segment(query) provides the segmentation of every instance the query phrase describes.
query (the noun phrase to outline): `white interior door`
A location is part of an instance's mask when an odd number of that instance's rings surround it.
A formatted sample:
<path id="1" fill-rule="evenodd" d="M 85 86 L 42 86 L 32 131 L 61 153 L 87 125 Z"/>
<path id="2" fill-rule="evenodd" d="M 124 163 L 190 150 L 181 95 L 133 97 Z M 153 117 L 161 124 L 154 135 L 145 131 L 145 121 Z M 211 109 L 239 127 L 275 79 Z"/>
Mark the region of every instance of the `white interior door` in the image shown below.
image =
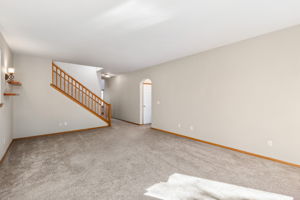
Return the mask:
<path id="1" fill-rule="evenodd" d="M 152 113 L 152 96 L 152 85 L 146 84 L 144 84 L 143 87 L 143 118 L 144 124 L 149 124 L 151 123 Z"/>

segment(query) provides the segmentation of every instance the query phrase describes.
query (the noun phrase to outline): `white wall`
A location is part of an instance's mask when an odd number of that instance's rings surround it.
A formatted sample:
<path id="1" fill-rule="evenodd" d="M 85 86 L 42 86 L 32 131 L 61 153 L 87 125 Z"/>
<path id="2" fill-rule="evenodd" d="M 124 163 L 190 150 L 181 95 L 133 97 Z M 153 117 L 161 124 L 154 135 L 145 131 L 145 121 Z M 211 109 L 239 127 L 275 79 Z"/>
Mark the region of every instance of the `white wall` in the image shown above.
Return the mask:
<path id="1" fill-rule="evenodd" d="M 95 67 L 79 65 L 75 64 L 59 62 L 55 62 L 57 65 L 80 82 L 89 89 L 93 92 L 100 97 L 101 86 L 100 83 L 101 77 L 101 73 L 98 73 L 99 69 L 100 68 Z"/>
<path id="2" fill-rule="evenodd" d="M 300 26 L 291 28 L 209 51 L 157 66 L 115 77 L 108 81 L 106 91 L 112 104 L 113 112 L 113 117 L 139 123 L 139 99 L 139 83 L 146 78 L 150 78 L 153 83 L 153 127 L 228 146 L 294 163 L 300 164 L 300 55 Z M 273 141 L 273 147 L 267 145 L 268 139 Z M 194 130 L 190 130 L 190 126 L 194 126 Z M 177 127 L 180 122 L 181 128 Z M 157 101 L 161 102 L 158 106 Z"/>
<path id="3" fill-rule="evenodd" d="M 7 67 L 13 67 L 12 53 L 11 52 L 3 37 L 0 32 L 0 45 L 2 61 L 0 64 L 0 81 L 1 79 L 0 86 L 0 103 L 4 103 L 3 107 L 0 107 L 0 159 L 1 159 L 9 145 L 12 140 L 12 130 L 11 132 L 12 124 L 12 97 L 4 97 L 3 94 L 5 91 L 9 91 L 10 87 L 6 82 L 4 78 L 4 74 L 6 71 Z"/>
<path id="4" fill-rule="evenodd" d="M 14 62 L 16 69 L 16 80 L 21 81 L 23 85 L 19 89 L 20 96 L 14 97 L 13 114 L 14 125 L 13 126 L 13 133 L 15 138 L 26 137 L 36 135 L 46 134 L 78 129 L 82 129 L 103 126 L 107 124 L 103 121 L 53 88 L 50 87 L 51 79 L 51 60 L 42 58 L 17 54 L 14 57 Z M 68 122 L 66 127 L 63 122 Z"/>

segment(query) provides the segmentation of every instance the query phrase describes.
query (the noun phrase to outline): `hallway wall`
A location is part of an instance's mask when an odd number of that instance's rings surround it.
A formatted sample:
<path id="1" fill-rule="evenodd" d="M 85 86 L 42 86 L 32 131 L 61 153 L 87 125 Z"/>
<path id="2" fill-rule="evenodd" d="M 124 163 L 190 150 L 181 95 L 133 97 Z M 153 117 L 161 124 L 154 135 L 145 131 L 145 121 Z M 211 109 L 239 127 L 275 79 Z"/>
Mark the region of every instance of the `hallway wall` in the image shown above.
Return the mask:
<path id="1" fill-rule="evenodd" d="M 3 103 L 3 105 L 0 109 L 0 161 L 3 156 L 12 140 L 12 97 L 7 97 L 3 96 L 3 93 L 10 90 L 10 86 L 6 82 L 4 78 L 4 75 L 8 67 L 13 67 L 13 55 L 1 33 L 0 34 L 0 46 L 2 59 L 2 63 L 0 63 L 0 82 L 1 80 L 0 87 L 0 103 Z"/>
<path id="2" fill-rule="evenodd" d="M 139 123 L 140 115 L 139 82 L 146 78 L 150 78 L 153 83 L 153 122 L 152 127 L 174 132 L 196 138 L 290 162 L 300 164 L 300 158 L 299 154 L 300 148 L 300 84 L 300 25 L 291 28 L 247 40 L 156 66 L 118 76 L 109 80 L 106 85 L 106 91 L 113 108 L 113 117 Z"/>

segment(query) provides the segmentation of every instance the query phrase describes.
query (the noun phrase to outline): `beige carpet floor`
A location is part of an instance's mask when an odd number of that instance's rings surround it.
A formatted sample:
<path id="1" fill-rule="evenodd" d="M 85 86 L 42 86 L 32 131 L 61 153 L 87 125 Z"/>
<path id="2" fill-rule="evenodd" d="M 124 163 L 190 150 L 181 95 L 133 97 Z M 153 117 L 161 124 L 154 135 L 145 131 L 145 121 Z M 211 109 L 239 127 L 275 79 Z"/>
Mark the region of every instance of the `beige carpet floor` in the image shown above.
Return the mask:
<path id="1" fill-rule="evenodd" d="M 203 178 L 286 195 L 293 196 L 296 200 L 300 200 L 300 168 L 293 167 L 254 157 L 167 134 L 151 129 L 147 126 L 138 126 L 115 120 L 112 127 L 83 132 L 61 135 L 36 138 L 14 142 L 5 160 L 0 166 L 0 200 L 7 200 L 132 200 L 153 199 L 143 195 L 148 187 L 161 181 L 166 181 L 169 176 L 174 173 L 180 173 Z"/>

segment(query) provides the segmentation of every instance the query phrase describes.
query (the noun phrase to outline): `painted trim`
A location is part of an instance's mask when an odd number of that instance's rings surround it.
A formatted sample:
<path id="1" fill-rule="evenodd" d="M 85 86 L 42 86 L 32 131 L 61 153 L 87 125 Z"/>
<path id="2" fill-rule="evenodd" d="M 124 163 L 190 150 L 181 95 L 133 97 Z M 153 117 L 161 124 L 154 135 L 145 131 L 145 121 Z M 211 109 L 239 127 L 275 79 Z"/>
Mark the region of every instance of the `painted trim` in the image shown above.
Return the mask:
<path id="1" fill-rule="evenodd" d="M 113 119 L 121 121 L 132 124 L 139 126 L 142 126 L 144 124 L 140 124 L 133 122 L 121 119 L 115 118 L 113 118 Z"/>
<path id="2" fill-rule="evenodd" d="M 14 140 L 12 140 L 6 150 L 0 161 L 0 164 L 2 164 L 2 163 L 6 157 L 8 152 L 12 145 Z"/>
<path id="3" fill-rule="evenodd" d="M 15 141 L 27 139 L 37 138 L 39 137 L 52 136 L 66 134 L 77 132 L 92 130 L 102 128 L 111 127 L 108 125 L 104 126 L 96 127 L 91 128 L 81 129 L 79 129 L 67 131 L 54 133 L 48 134 L 38 135 L 26 137 L 17 138 L 13 139 Z"/>
<path id="4" fill-rule="evenodd" d="M 288 162 L 284 161 L 269 157 L 253 153 L 242 150 L 237 149 L 222 145 L 210 142 L 202 140 L 187 136 L 172 132 L 161 129 L 155 128 L 150 127 L 152 128 L 152 129 L 166 133 L 170 134 L 184 138 L 200 142 L 211 145 L 227 149 L 241 153 L 253 156 L 264 159 L 272 161 L 283 164 L 291 166 L 300 168 L 300 165 L 298 164 Z"/>

